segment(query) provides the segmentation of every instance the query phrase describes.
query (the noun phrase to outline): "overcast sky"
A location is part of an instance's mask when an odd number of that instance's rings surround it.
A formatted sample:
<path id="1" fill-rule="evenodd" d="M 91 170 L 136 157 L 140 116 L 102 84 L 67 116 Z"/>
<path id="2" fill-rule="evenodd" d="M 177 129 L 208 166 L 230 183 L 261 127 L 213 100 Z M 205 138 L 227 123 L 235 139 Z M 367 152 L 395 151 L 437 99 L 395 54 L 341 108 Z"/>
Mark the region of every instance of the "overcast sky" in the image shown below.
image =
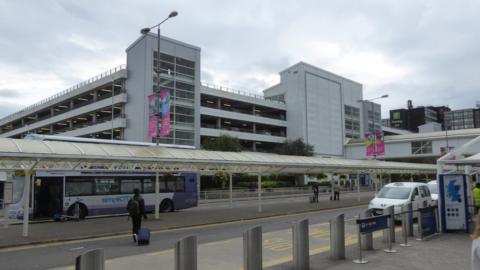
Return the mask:
<path id="1" fill-rule="evenodd" d="M 448 105 L 453 109 L 475 107 L 475 101 L 480 100 L 480 1 L 407 0 L 347 1 L 296 0 L 292 1 L 245 1 L 194 1 L 152 1 L 128 0 L 104 1 L 74 0 L 70 1 L 0 0 L 0 117 L 43 99 L 111 68 L 126 62 L 125 50 L 139 35 L 139 29 L 156 24 L 173 10 L 179 11 L 179 16 L 161 26 L 163 35 L 202 47 L 202 81 L 249 91 L 259 91 L 280 81 L 278 72 L 295 63 L 303 61 L 362 83 L 364 88 L 364 98 L 370 98 L 389 93 L 390 98 L 381 100 L 383 116 L 391 109 L 405 107 L 407 99 L 412 99 L 415 105 Z"/>

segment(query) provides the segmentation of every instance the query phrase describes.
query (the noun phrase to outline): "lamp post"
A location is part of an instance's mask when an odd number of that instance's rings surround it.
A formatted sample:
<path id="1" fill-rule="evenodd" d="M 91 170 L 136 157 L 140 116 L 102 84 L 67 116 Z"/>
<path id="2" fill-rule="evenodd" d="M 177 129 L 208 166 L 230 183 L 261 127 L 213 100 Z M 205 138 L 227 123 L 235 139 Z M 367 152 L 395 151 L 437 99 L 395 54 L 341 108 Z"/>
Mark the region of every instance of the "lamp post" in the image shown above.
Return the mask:
<path id="1" fill-rule="evenodd" d="M 157 85 L 155 92 L 155 107 L 157 119 L 156 124 L 156 145 L 159 145 L 160 121 L 160 104 L 159 100 L 160 94 L 160 71 L 161 67 L 160 60 L 160 25 L 167 21 L 169 19 L 178 15 L 178 12 L 172 11 L 168 16 L 168 17 L 163 20 L 158 24 L 148 28 L 141 29 L 141 34 L 145 35 L 149 33 L 153 28 L 157 27 L 157 66 L 156 64 Z M 159 173 L 157 168 L 156 172 L 155 187 L 155 219 L 159 219 L 159 208 L 160 204 L 159 189 Z"/>
<path id="2" fill-rule="evenodd" d="M 383 98 L 388 98 L 389 96 L 388 94 L 384 94 L 384 95 L 377 97 L 369 99 L 357 100 L 358 103 L 369 102 L 371 102 L 372 114 L 372 122 L 373 128 L 372 126 L 373 140 L 374 151 L 373 156 L 375 160 L 377 157 L 377 153 L 376 136 L 375 123 L 376 125 L 375 119 L 375 115 L 373 102 L 372 101 Z M 368 113 L 367 115 L 367 127 L 368 125 Z"/>

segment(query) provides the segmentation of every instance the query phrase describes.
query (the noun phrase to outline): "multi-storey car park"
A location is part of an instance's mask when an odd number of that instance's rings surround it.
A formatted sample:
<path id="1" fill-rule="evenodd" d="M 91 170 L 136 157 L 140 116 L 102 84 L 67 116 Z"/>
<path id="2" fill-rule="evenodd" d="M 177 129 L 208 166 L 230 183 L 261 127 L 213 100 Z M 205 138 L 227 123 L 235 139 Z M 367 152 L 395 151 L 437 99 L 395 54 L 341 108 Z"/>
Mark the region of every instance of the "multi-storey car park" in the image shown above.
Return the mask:
<path id="1" fill-rule="evenodd" d="M 204 141 L 225 134 L 238 137 L 245 150 L 270 151 L 276 145 L 288 139 L 301 139 L 314 146 L 317 155 L 345 157 L 344 142 L 350 138 L 361 138 L 363 133 L 372 128 L 372 117 L 378 118 L 376 125 L 380 123 L 378 115 L 380 108 L 378 104 L 362 104 L 363 94 L 362 84 L 302 62 L 280 71 L 280 83 L 264 90 L 263 95 L 244 92 L 201 82 L 201 51 L 199 47 L 166 37 L 161 36 L 160 71 L 156 70 L 158 58 L 157 47 L 157 35 L 149 33 L 141 36 L 126 49 L 127 58 L 126 65 L 115 68 L 23 109 L 0 120 L 0 137 L 22 138 L 29 134 L 53 135 L 149 142 L 157 140 L 148 136 L 149 107 L 147 97 L 155 92 L 158 78 L 162 90 L 169 90 L 171 98 L 170 135 L 158 139 L 161 144 L 191 145 L 199 148 Z"/>

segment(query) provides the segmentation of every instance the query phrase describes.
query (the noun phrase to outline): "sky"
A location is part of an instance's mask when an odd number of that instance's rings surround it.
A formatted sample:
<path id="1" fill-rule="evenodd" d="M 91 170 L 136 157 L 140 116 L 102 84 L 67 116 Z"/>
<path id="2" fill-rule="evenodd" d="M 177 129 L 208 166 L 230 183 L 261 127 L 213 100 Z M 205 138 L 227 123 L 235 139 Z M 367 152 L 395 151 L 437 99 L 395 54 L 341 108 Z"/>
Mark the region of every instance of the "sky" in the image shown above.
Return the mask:
<path id="1" fill-rule="evenodd" d="M 388 110 L 406 107 L 407 100 L 412 99 L 415 106 L 446 105 L 453 109 L 472 108 L 480 98 L 480 1 L 410 0 L 354 0 L 346 1 L 302 0 L 288 1 L 244 0 L 240 1 L 186 0 L 165 1 L 127 0 L 106 1 L 0 0 L 0 118 L 126 62 L 125 49 L 140 36 L 139 30 L 163 20 L 174 9 L 180 14 L 162 25 L 162 35 L 202 47 L 201 81 L 250 92 L 258 92 L 279 82 L 278 72 L 298 62 L 303 61 L 363 84 L 365 100 L 389 93 L 390 98 L 378 100 L 382 107 L 382 117 L 388 117 Z"/>

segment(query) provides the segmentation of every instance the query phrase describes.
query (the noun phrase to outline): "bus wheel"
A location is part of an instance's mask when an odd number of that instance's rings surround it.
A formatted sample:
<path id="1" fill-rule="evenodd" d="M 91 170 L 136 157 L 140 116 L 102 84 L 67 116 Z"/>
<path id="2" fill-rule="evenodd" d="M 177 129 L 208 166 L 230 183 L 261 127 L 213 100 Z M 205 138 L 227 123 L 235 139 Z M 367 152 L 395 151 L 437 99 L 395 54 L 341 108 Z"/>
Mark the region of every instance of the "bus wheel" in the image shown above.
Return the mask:
<path id="1" fill-rule="evenodd" d="M 166 199 L 162 201 L 159 208 L 160 212 L 172 212 L 174 211 L 174 207 L 173 203 L 170 199 Z"/>
<path id="2" fill-rule="evenodd" d="M 86 206 L 84 204 L 80 203 L 79 206 L 79 218 L 81 219 L 85 219 L 85 218 L 88 214 L 88 210 Z M 74 204 L 70 206 L 67 213 L 70 216 L 74 216 L 75 214 L 75 204 Z"/>

